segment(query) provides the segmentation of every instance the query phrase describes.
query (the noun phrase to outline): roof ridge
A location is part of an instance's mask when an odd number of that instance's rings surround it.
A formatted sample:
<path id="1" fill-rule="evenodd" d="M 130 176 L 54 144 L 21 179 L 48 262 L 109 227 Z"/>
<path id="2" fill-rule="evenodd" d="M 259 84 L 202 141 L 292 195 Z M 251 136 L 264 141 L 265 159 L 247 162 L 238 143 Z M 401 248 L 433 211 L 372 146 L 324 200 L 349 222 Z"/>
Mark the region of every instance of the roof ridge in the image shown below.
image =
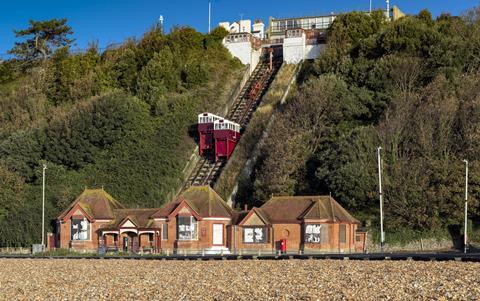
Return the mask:
<path id="1" fill-rule="evenodd" d="M 315 201 L 318 212 L 318 216 L 321 216 L 320 204 L 319 200 L 317 200 Z"/>
<path id="2" fill-rule="evenodd" d="M 332 220 L 335 221 L 336 221 L 335 210 L 334 211 L 332 200 L 333 199 L 330 195 L 329 200 L 332 213 Z"/>
<path id="3" fill-rule="evenodd" d="M 309 215 L 310 212 L 315 209 L 314 207 L 318 202 L 311 200 L 310 199 L 310 203 L 306 208 L 297 218 L 298 219 L 305 218 L 305 216 Z"/>
<path id="4" fill-rule="evenodd" d="M 144 211 L 149 210 L 157 210 L 160 208 L 122 208 L 118 209 L 114 209 L 117 210 L 146 210 Z"/>
<path id="5" fill-rule="evenodd" d="M 209 186 L 210 193 L 214 194 L 214 198 L 215 196 L 218 197 L 220 200 L 220 202 L 224 209 L 226 209 L 229 214 L 232 215 L 233 209 L 227 203 L 214 189 Z"/>

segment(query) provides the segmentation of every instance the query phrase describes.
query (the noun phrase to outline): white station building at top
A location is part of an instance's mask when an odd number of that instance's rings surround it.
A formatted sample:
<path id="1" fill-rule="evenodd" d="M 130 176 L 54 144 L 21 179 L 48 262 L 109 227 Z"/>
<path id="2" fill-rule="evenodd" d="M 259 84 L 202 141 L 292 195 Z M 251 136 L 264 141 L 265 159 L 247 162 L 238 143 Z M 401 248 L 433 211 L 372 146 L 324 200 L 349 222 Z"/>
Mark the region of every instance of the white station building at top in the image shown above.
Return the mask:
<path id="1" fill-rule="evenodd" d="M 225 38 L 223 42 L 226 48 L 245 65 L 249 63 L 252 72 L 260 59 L 261 52 L 263 47 L 281 46 L 283 53 L 283 61 L 289 64 L 297 64 L 307 59 L 314 59 L 319 56 L 322 50 L 325 46 L 325 37 L 326 31 L 338 15 L 332 13 L 329 15 L 279 19 L 271 17 L 267 29 L 261 20 L 255 20 L 252 25 L 252 20 L 243 20 L 232 22 L 222 22 L 218 25 L 224 28 L 230 33 Z M 405 15 L 395 6 L 393 6 L 388 17 L 394 20 L 401 18 Z"/>

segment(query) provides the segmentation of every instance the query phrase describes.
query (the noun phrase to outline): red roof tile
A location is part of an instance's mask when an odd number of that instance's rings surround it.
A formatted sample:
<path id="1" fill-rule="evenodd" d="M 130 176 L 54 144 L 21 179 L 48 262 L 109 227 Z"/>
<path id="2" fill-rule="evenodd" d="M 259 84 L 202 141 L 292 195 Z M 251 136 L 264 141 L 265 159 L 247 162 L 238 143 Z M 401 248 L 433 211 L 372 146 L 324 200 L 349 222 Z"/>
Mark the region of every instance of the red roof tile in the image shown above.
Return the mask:
<path id="1" fill-rule="evenodd" d="M 209 186 L 191 186 L 177 198 L 161 207 L 152 217 L 157 218 L 166 218 L 171 214 L 182 201 L 185 201 L 197 214 L 203 218 L 206 217 L 219 217 L 232 218 L 234 214 L 233 209 Z"/>
<path id="2" fill-rule="evenodd" d="M 260 208 L 265 216 L 267 216 L 271 223 L 301 223 L 304 219 L 311 220 L 323 220 L 333 222 L 359 223 L 359 221 L 352 216 L 337 202 L 331 196 L 280 196 L 278 197 L 273 197 L 262 206 Z"/>

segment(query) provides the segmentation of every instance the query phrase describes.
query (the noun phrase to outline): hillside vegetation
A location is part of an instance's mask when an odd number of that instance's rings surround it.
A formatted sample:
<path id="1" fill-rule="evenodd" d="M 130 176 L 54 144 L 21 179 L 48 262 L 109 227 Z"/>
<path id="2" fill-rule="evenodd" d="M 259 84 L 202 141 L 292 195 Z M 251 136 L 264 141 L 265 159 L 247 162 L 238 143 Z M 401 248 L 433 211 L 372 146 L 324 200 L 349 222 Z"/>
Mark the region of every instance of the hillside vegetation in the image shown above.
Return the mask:
<path id="1" fill-rule="evenodd" d="M 17 36 L 23 37 L 43 26 L 56 26 L 63 36 L 63 42 L 50 40 L 52 47 L 25 50 L 28 45 L 19 42 L 12 51 L 17 58 L 0 63 L 0 246 L 27 245 L 40 242 L 42 164 L 47 162 L 46 219 L 49 223 L 86 187 L 103 187 L 127 206 L 155 207 L 163 204 L 181 181 L 183 168 L 195 145 L 193 139 L 189 137 L 189 127 L 196 122 L 196 114 L 203 111 L 215 111 L 223 105 L 221 95 L 226 93 L 230 83 L 235 81 L 242 65 L 231 56 L 221 43 L 226 31 L 217 29 L 206 35 L 187 27 L 175 28 L 168 34 L 163 34 L 160 28 L 154 27 L 138 40 L 129 40 L 118 47 L 100 52 L 95 45 L 83 53 L 71 53 L 68 44 L 72 41 L 66 38 L 72 31 L 66 24 L 66 20 L 53 20 L 48 23 L 31 21 L 29 30 L 16 31 Z M 53 231 L 53 225 L 49 225 L 48 231 Z"/>
<path id="2" fill-rule="evenodd" d="M 255 206 L 263 203 L 273 194 L 331 194 L 366 224 L 378 228 L 378 181 L 376 147 L 382 146 L 387 241 L 400 233 L 407 233 L 410 238 L 418 234 L 428 236 L 447 233 L 447 229 L 458 234 L 463 220 L 463 207 L 465 172 L 464 158 L 470 160 L 470 197 L 469 218 L 474 221 L 479 219 L 480 169 L 480 60 L 480 25 L 479 10 L 473 10 L 463 17 L 441 16 L 434 20 L 428 11 L 402 18 L 394 22 L 387 22 L 380 11 L 371 16 L 361 13 L 350 13 L 338 17 L 329 30 L 326 49 L 306 72 L 305 81 L 277 118 L 255 169 L 255 177 L 250 188 L 255 194 Z"/>

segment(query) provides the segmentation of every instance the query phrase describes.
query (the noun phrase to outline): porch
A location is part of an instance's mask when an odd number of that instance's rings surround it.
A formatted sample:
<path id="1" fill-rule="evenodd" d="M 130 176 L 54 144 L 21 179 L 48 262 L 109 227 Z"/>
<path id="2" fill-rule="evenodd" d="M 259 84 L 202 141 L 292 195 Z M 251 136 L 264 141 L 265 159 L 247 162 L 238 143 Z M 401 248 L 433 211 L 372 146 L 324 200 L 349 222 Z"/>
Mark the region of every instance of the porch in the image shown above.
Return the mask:
<path id="1" fill-rule="evenodd" d="M 116 253 L 120 252 L 140 254 L 155 254 L 160 253 L 161 245 L 160 232 L 155 230 L 120 229 L 122 230 L 105 230 L 100 232 L 99 239 L 99 252 L 103 251 L 102 253 L 114 252 Z"/>

